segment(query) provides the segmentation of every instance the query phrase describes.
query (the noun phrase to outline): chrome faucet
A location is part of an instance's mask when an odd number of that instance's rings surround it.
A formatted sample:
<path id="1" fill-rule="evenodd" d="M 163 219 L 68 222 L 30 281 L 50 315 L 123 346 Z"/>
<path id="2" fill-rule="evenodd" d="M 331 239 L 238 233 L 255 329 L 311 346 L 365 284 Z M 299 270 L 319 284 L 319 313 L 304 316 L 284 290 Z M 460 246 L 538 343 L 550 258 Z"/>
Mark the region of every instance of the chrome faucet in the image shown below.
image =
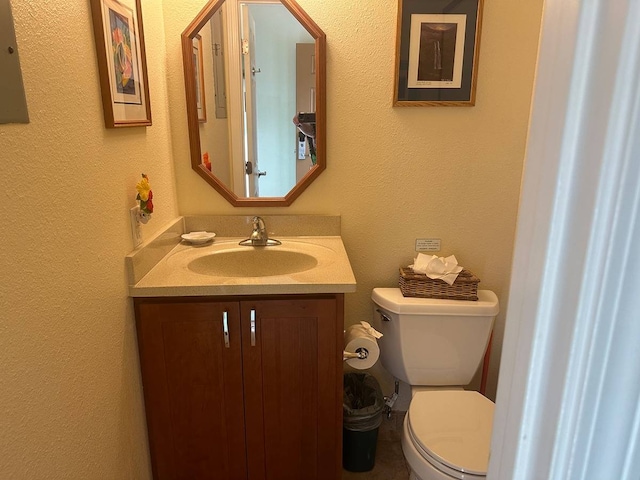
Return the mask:
<path id="1" fill-rule="evenodd" d="M 250 237 L 240 242 L 240 245 L 261 246 L 280 245 L 281 243 L 279 240 L 269 239 L 264 220 L 260 216 L 255 216 L 252 220 L 252 230 Z"/>
<path id="2" fill-rule="evenodd" d="M 251 243 L 254 245 L 266 245 L 268 239 L 268 235 L 266 229 L 264 221 L 261 217 L 255 216 L 252 221 L 253 223 L 253 229 L 250 236 Z"/>

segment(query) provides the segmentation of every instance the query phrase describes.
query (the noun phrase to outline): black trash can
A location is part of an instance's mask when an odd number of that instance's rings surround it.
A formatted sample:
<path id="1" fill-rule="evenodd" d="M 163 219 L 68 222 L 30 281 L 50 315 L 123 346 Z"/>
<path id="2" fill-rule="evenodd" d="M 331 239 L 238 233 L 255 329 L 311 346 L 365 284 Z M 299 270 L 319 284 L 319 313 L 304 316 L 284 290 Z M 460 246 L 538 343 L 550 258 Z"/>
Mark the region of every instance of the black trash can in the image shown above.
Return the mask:
<path id="1" fill-rule="evenodd" d="M 343 410 L 343 468 L 352 472 L 365 472 L 373 469 L 375 462 L 376 447 L 379 427 L 382 421 L 382 414 L 384 407 L 384 397 L 378 382 L 372 375 L 359 373 L 348 373 L 344 375 Z"/>

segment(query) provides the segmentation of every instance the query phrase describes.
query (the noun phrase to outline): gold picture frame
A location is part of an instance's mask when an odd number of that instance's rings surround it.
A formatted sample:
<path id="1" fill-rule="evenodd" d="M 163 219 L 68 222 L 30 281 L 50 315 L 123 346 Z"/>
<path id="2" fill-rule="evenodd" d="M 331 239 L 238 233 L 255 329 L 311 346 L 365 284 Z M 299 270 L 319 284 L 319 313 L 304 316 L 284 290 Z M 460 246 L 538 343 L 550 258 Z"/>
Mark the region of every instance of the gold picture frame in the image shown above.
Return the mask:
<path id="1" fill-rule="evenodd" d="M 475 102 L 479 50 L 482 21 L 483 0 L 398 0 L 395 74 L 393 106 L 474 106 Z"/>
<path id="2" fill-rule="evenodd" d="M 108 128 L 152 125 L 145 49 L 140 0 L 90 0 L 96 47 L 105 125 Z"/>

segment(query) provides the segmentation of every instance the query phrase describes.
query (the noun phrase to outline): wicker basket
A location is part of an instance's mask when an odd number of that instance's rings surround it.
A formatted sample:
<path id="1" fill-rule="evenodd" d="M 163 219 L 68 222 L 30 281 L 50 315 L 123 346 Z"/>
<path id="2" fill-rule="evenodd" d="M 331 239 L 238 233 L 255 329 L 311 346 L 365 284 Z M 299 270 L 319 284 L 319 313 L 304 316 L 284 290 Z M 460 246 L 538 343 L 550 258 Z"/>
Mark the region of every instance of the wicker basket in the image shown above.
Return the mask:
<path id="1" fill-rule="evenodd" d="M 464 269 L 461 271 L 453 285 L 449 285 L 441 279 L 431 279 L 424 274 L 414 273 L 411 268 L 400 268 L 399 286 L 404 297 L 414 297 L 478 301 L 477 291 L 480 279 L 469 271 Z"/>

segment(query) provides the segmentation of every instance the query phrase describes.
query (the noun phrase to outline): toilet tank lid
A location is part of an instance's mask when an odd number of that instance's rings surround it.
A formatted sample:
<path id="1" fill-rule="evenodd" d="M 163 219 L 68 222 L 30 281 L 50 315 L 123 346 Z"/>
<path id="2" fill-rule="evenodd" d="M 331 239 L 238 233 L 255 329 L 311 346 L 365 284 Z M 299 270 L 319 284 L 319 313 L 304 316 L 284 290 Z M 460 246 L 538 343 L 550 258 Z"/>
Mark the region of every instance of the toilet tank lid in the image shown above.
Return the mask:
<path id="1" fill-rule="evenodd" d="M 456 300 L 438 299 L 411 297 L 404 297 L 399 288 L 373 288 L 372 299 L 376 305 L 390 312 L 398 314 L 429 315 L 497 316 L 499 309 L 498 299 L 494 292 L 487 290 L 478 290 L 478 301 Z"/>

